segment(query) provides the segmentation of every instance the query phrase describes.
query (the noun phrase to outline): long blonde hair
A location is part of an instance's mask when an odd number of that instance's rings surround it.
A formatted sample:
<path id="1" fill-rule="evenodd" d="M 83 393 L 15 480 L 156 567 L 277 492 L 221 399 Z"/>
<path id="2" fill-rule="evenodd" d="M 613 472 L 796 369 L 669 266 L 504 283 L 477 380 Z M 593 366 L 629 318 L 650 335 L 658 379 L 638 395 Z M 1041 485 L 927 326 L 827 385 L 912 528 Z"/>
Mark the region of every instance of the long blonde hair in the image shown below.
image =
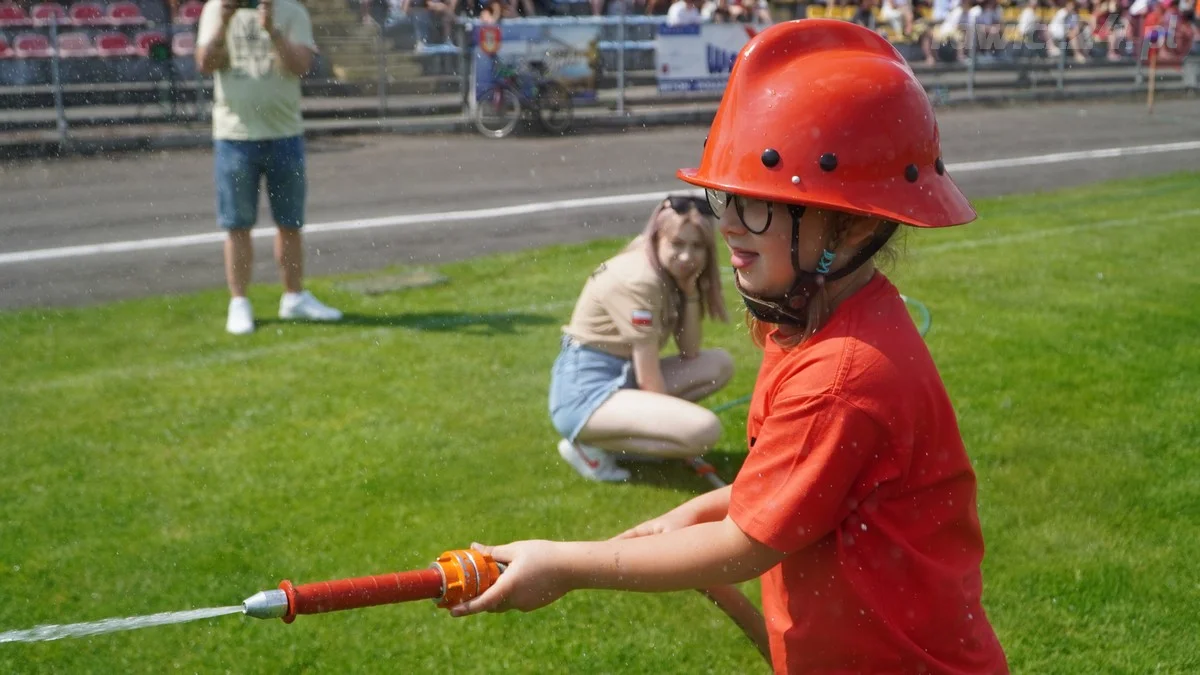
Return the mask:
<path id="1" fill-rule="evenodd" d="M 686 213 L 680 214 L 671 207 L 669 200 L 663 199 L 651 214 L 642 232 L 626 246 L 623 252 L 634 250 L 640 247 L 645 250 L 652 268 L 663 278 L 669 281 L 677 292 L 681 292 L 671 275 L 663 269 L 657 250 L 662 230 L 669 224 L 678 227 L 689 224 L 697 227 L 703 236 L 706 253 L 705 267 L 698 278 L 701 283 L 700 305 L 701 317 L 710 316 L 722 322 L 729 321 L 722 290 L 720 273 L 717 263 L 714 219 L 701 213 L 694 205 Z"/>

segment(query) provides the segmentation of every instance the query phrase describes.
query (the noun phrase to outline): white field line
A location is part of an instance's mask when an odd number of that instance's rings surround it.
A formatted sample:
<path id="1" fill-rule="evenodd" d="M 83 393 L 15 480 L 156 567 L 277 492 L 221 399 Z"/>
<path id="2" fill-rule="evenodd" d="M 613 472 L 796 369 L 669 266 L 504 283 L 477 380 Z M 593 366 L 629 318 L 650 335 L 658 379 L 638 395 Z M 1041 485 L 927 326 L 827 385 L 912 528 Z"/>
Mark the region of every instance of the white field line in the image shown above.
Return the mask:
<path id="1" fill-rule="evenodd" d="M 482 222 L 498 218 L 577 209 L 655 202 L 671 189 L 665 188 L 657 191 L 529 203 L 509 206 L 404 215 L 309 224 L 305 226 L 305 233 L 311 234 L 385 228 L 395 228 L 451 222 Z M 225 237 L 223 232 L 215 231 L 206 233 L 0 253 L 0 265 L 152 250 L 171 249 L 194 245 L 221 243 Z M 1200 149 L 1200 141 L 1183 142 L 1121 147 L 967 162 L 948 165 L 950 173 L 964 173 L 1030 166 L 1193 150 Z M 254 228 L 252 237 L 261 238 L 274 236 L 273 228 Z M 699 194 L 699 190 L 689 190 L 694 194 Z"/>
<path id="2" fill-rule="evenodd" d="M 1167 221 L 1183 217 L 1200 215 L 1200 208 L 1180 210 L 1161 214 L 1151 217 L 1137 217 L 1121 219 L 1114 219 L 1090 223 L 1039 229 L 1008 235 L 1003 235 L 985 238 L 957 241 L 916 248 L 913 252 L 919 256 L 955 250 L 973 249 L 987 246 L 1026 242 L 1050 237 L 1091 231 Z"/>
<path id="3" fill-rule="evenodd" d="M 29 393 L 91 384 L 99 380 L 146 378 L 158 377 L 170 371 L 189 370 L 254 360 L 316 347 L 374 337 L 379 341 L 388 341 L 396 335 L 396 327 L 374 327 L 291 341 L 281 344 L 223 351 L 200 357 L 184 358 L 161 364 L 104 368 L 47 380 L 17 383 L 6 390 Z M 918 248 L 913 252 L 917 255 L 1024 242 L 1048 237 L 1108 228 L 1159 224 L 1183 217 L 1200 214 L 1200 209 L 1189 209 L 1148 217 L 1117 219 L 1036 230 L 1019 234 L 956 242 Z M 472 323 L 474 317 L 484 316 L 491 317 L 518 316 L 525 314 L 561 311 L 575 304 L 572 300 L 529 305 L 521 308 L 486 310 L 464 310 L 462 324 Z M 456 323 L 452 320 L 430 319 L 425 325 L 434 327 Z M 422 328 L 421 322 L 414 322 L 411 327 Z"/>

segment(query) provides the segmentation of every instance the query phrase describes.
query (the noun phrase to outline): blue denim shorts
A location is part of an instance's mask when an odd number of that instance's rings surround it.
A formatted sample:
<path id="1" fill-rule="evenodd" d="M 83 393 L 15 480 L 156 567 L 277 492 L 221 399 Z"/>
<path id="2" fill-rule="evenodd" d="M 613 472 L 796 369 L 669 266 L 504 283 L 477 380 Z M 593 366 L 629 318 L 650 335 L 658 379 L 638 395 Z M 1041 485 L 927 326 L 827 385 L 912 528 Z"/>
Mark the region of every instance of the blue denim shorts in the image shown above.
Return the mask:
<path id="1" fill-rule="evenodd" d="M 593 413 L 614 393 L 623 388 L 638 388 L 631 361 L 580 345 L 568 336 L 562 338 L 562 349 L 553 366 L 549 394 L 549 409 L 552 423 L 561 436 L 573 442 Z"/>
<path id="2" fill-rule="evenodd" d="M 302 136 L 259 141 L 214 140 L 214 168 L 218 224 L 228 230 L 253 228 L 257 220 L 260 184 L 265 175 L 269 203 L 274 221 L 281 228 L 298 229 L 304 224 L 306 184 L 304 140 Z"/>

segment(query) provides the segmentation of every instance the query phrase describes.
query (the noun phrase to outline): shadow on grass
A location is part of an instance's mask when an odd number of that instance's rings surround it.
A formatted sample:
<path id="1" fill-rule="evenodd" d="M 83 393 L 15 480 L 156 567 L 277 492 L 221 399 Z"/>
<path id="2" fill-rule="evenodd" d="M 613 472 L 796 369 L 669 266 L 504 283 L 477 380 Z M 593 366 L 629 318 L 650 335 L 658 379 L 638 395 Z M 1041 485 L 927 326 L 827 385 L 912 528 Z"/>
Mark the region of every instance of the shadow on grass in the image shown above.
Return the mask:
<path id="1" fill-rule="evenodd" d="M 260 321 L 260 325 L 277 324 L 374 327 L 390 327 L 431 332 L 456 332 L 468 334 L 493 335 L 518 334 L 524 328 L 554 324 L 558 322 L 554 317 L 516 312 L 488 313 L 432 312 L 420 312 L 394 315 L 345 314 L 340 322 L 328 324 L 272 319 Z"/>
<path id="2" fill-rule="evenodd" d="M 636 485 L 649 485 L 674 489 L 699 494 L 717 489 L 708 479 L 698 474 L 684 461 L 668 460 L 658 463 L 624 461 L 619 463 L 633 473 L 629 483 Z M 732 483 L 747 455 L 743 453 L 718 450 L 709 451 L 704 457 L 715 468 L 717 476 L 727 483 Z"/>

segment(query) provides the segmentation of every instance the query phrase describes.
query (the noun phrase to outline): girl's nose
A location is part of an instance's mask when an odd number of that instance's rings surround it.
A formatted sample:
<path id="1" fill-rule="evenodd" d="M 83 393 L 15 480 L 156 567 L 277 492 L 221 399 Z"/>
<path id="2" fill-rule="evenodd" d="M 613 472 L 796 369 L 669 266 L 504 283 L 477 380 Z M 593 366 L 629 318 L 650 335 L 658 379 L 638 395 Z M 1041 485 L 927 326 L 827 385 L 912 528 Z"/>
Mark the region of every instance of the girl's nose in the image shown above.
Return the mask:
<path id="1" fill-rule="evenodd" d="M 718 231 L 726 238 L 743 234 L 747 232 L 746 228 L 737 215 L 736 210 L 731 207 L 726 209 L 718 223 Z"/>

